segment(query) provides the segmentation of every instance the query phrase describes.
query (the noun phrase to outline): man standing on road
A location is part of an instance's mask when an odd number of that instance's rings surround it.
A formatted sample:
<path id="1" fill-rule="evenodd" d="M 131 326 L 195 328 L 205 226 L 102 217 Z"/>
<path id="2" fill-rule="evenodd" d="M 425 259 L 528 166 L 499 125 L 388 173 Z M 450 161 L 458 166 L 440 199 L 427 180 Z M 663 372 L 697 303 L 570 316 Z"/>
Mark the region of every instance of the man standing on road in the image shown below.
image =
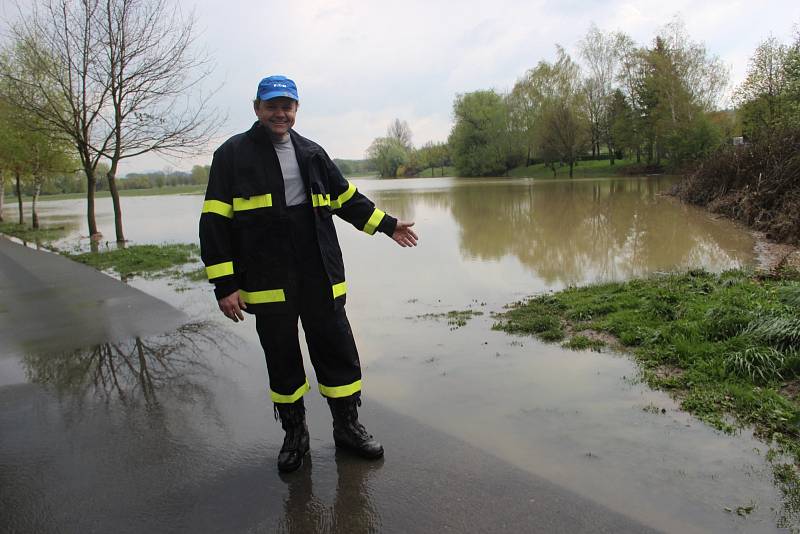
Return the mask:
<path id="1" fill-rule="evenodd" d="M 288 472 L 298 469 L 310 447 L 302 395 L 310 389 L 303 367 L 298 337 L 298 317 L 302 322 L 309 353 L 317 377 L 321 394 L 327 398 L 333 417 L 333 435 L 336 446 L 346 448 L 366 458 L 380 458 L 384 449 L 358 421 L 357 408 L 360 404 L 361 372 L 357 350 L 344 308 L 347 289 L 342 256 L 332 218 L 335 214 L 367 234 L 384 233 L 404 248 L 418 244 L 412 222 L 399 221 L 380 210 L 345 179 L 323 148 L 293 131 L 299 100 L 295 82 L 283 76 L 270 76 L 260 81 L 253 105 L 258 121 L 246 132 L 231 137 L 215 151 L 200 222 L 201 255 L 222 313 L 235 322 L 245 319 L 242 311 L 255 314 L 257 332 L 267 360 L 271 398 L 286 434 L 278 459 L 279 471 Z"/>

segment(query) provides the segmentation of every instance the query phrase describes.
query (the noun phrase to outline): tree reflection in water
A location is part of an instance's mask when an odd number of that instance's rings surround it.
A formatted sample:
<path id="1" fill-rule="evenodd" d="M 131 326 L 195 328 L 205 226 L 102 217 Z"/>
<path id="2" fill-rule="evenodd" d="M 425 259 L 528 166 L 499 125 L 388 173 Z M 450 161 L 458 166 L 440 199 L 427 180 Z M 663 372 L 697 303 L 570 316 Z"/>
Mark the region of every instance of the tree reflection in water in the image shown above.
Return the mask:
<path id="1" fill-rule="evenodd" d="M 60 394 L 68 394 L 80 399 L 89 396 L 99 397 L 108 402 L 116 399 L 125 404 L 133 404 L 143 401 L 147 405 L 157 403 L 157 392 L 168 389 L 170 393 L 187 397 L 206 396 L 205 388 L 200 384 L 202 378 L 212 375 L 212 370 L 207 362 L 206 355 L 211 350 L 218 354 L 225 355 L 224 346 L 229 340 L 222 330 L 213 323 L 200 321 L 188 323 L 171 332 L 146 338 L 138 337 L 129 340 L 104 343 L 87 348 L 58 354 L 28 354 L 23 360 L 28 378 L 32 382 L 54 388 Z"/>

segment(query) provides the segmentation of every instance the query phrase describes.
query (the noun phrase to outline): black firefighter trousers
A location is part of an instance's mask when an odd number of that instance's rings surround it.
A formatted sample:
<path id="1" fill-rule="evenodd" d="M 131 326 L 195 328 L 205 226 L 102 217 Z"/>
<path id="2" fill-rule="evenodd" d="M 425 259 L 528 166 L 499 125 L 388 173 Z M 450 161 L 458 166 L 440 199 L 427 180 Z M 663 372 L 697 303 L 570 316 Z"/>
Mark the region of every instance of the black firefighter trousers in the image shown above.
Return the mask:
<path id="1" fill-rule="evenodd" d="M 324 269 L 317 239 L 313 212 L 310 204 L 288 207 L 287 236 L 291 245 L 288 286 L 285 290 L 289 311 L 277 315 L 256 313 L 256 329 L 265 354 L 269 377 L 271 400 L 276 403 L 292 403 L 299 399 L 310 389 L 304 369 L 298 336 L 298 317 L 302 324 L 311 361 L 314 368 L 322 395 L 329 398 L 339 398 L 361 393 L 361 369 L 357 350 L 350 325 L 343 306 L 334 306 L 331 283 Z"/>

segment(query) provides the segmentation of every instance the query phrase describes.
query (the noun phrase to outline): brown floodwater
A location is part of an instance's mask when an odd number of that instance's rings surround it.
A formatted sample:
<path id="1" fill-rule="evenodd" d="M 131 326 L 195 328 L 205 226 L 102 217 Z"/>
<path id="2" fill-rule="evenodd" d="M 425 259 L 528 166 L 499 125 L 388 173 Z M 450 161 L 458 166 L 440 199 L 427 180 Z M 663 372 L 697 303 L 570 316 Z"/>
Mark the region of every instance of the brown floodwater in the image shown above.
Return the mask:
<path id="1" fill-rule="evenodd" d="M 635 364 L 622 354 L 567 351 L 555 345 L 491 330 L 493 313 L 526 296 L 574 285 L 630 278 L 650 273 L 700 267 L 714 271 L 756 265 L 753 236 L 740 227 L 662 195 L 675 181 L 669 176 L 580 180 L 466 179 L 354 180 L 358 187 L 388 213 L 414 222 L 421 241 L 416 249 L 402 249 L 383 236 L 370 237 L 336 220 L 347 269 L 348 309 L 364 367 L 364 398 L 437 430 L 658 530 L 677 532 L 773 532 L 781 512 L 781 499 L 764 456 L 767 447 L 745 431 L 735 436 L 720 434 L 682 411 L 669 396 L 640 384 Z M 178 434 L 183 432 L 205 448 L 226 448 L 234 464 L 239 457 L 250 459 L 261 434 L 243 414 L 240 408 L 267 405 L 264 367 L 252 319 L 238 325 L 221 322 L 208 286 L 170 279 L 154 280 L 133 279 L 129 283 L 179 307 L 197 320 L 214 319 L 219 329 L 236 337 L 234 357 L 204 356 L 197 380 L 202 382 L 203 413 L 213 413 L 212 421 L 181 411 L 178 423 L 161 416 L 160 425 L 178 425 L 170 431 L 170 447 L 189 446 Z M 197 242 L 197 218 L 203 198 L 197 195 L 122 198 L 126 236 L 135 243 Z M 66 226 L 68 235 L 58 243 L 67 248 L 86 247 L 83 200 L 42 202 L 42 223 Z M 114 239 L 110 201 L 98 200 L 98 222 L 107 239 Z M 453 325 L 435 315 L 457 310 L 480 312 L 463 326 Z M 32 373 L 21 359 L 17 375 L 7 362 L 3 371 L 21 382 Z M 737 516 L 735 509 L 754 505 L 748 517 Z"/>

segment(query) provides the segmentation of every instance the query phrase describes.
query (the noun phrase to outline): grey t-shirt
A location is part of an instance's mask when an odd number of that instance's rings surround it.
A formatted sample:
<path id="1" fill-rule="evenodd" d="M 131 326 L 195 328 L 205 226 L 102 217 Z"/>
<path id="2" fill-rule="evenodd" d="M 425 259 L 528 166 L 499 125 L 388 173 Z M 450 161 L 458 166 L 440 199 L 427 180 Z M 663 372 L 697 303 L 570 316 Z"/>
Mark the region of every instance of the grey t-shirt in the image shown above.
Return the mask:
<path id="1" fill-rule="evenodd" d="M 286 206 L 292 206 L 302 204 L 308 201 L 304 184 L 296 157 L 294 148 L 290 138 L 287 134 L 284 141 L 280 142 L 272 141 L 277 154 L 284 180 Z"/>

